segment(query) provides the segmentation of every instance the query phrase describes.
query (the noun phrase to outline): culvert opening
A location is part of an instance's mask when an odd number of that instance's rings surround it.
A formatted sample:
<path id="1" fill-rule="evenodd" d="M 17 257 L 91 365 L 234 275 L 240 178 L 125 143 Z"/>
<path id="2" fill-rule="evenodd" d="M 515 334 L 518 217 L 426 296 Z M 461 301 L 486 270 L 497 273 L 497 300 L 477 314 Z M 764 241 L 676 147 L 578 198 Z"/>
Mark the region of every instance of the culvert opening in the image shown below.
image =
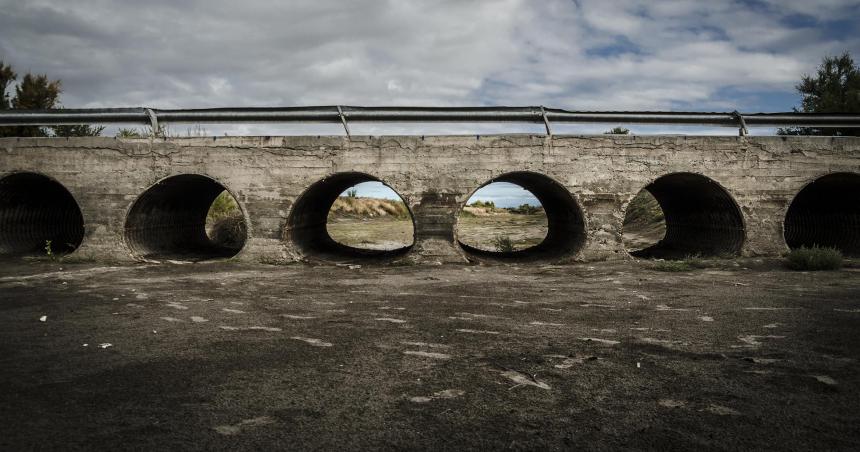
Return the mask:
<path id="1" fill-rule="evenodd" d="M 574 254 L 580 250 L 585 241 L 585 226 L 583 214 L 573 197 L 563 186 L 546 176 L 528 172 L 516 172 L 503 175 L 488 182 L 474 192 L 459 213 L 456 234 L 459 245 L 468 253 L 481 258 L 508 259 L 549 259 Z"/>
<path id="2" fill-rule="evenodd" d="M 789 248 L 794 249 L 802 246 L 809 247 L 815 246 L 836 248 L 848 256 L 860 256 L 860 173 L 834 173 L 819 178 L 806 186 L 798 193 L 790 205 L 785 218 L 784 227 L 785 240 Z"/>
<path id="3" fill-rule="evenodd" d="M 691 173 L 676 173 L 660 177 L 647 186 L 631 201 L 626 210 L 624 222 L 624 239 L 628 252 L 635 257 L 676 259 L 691 256 L 709 257 L 739 255 L 745 236 L 743 218 L 739 208 L 727 191 L 714 181 L 704 176 Z"/>
<path id="4" fill-rule="evenodd" d="M 373 258 L 384 259 L 396 257 L 409 251 L 414 242 L 414 224 L 412 215 L 403 199 L 391 188 L 370 175 L 350 172 L 333 175 L 310 186 L 294 205 L 288 223 L 287 235 L 306 256 L 336 261 Z"/>
<path id="5" fill-rule="evenodd" d="M 0 256 L 63 254 L 70 253 L 79 247 L 82 242 L 84 234 L 84 223 L 80 209 L 72 195 L 58 182 L 48 177 L 33 173 L 19 173 L 0 178 Z"/>
<path id="6" fill-rule="evenodd" d="M 210 178 L 200 175 L 179 175 L 162 180 L 146 191 L 135 201 L 126 218 L 125 229 L 126 242 L 134 254 L 144 258 L 155 259 L 202 260 L 235 256 L 243 247 L 247 236 L 245 220 L 237 202 L 221 184 Z"/>

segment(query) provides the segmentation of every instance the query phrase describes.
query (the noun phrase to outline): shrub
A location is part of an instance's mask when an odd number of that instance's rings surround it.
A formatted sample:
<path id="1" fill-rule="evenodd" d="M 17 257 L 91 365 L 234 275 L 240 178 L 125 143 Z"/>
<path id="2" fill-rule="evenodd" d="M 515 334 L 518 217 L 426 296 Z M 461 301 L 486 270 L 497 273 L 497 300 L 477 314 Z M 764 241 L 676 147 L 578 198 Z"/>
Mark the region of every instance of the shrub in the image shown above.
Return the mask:
<path id="1" fill-rule="evenodd" d="M 618 126 L 608 131 L 604 132 L 604 134 L 614 134 L 627 135 L 631 132 L 630 131 L 629 129 L 622 127 Z"/>
<path id="2" fill-rule="evenodd" d="M 234 216 L 238 214 L 241 215 L 238 205 L 235 199 L 225 190 L 214 200 L 207 215 L 207 221 L 213 223 L 218 221 L 223 218 Z"/>
<path id="3" fill-rule="evenodd" d="M 523 204 L 517 207 L 507 208 L 508 211 L 513 214 L 532 215 L 538 214 L 543 211 L 542 206 L 534 206 L 527 204 Z"/>
<path id="4" fill-rule="evenodd" d="M 144 133 L 137 129 L 131 128 L 120 128 L 114 137 L 121 138 L 145 138 Z"/>
<path id="5" fill-rule="evenodd" d="M 499 235 L 493 239 L 493 244 L 497 252 L 503 253 L 507 253 L 514 252 L 515 248 L 513 242 L 510 238 L 511 237 Z"/>
<path id="6" fill-rule="evenodd" d="M 664 215 L 658 202 L 648 190 L 641 190 L 631 201 L 628 205 L 624 221 L 624 227 L 635 225 L 637 227 L 644 227 L 665 222 Z"/>
<path id="7" fill-rule="evenodd" d="M 789 268 L 795 270 L 806 270 L 810 271 L 825 270 L 835 270 L 841 268 L 843 263 L 843 257 L 839 250 L 834 248 L 814 246 L 810 248 L 802 246 L 799 248 L 795 249 L 788 253 L 786 263 Z"/>
<path id="8" fill-rule="evenodd" d="M 216 244 L 224 247 L 237 249 L 241 248 L 245 241 L 246 237 L 246 224 L 240 212 L 229 216 L 219 218 L 212 225 L 209 234 L 210 240 Z"/>
<path id="9" fill-rule="evenodd" d="M 693 267 L 686 261 L 657 261 L 651 268 L 657 271 L 668 272 L 679 272 L 690 271 Z"/>
<path id="10" fill-rule="evenodd" d="M 235 199 L 225 190 L 214 200 L 207 215 L 207 233 L 211 241 L 216 244 L 224 247 L 237 249 L 241 248 L 245 241 L 247 232 L 247 228 L 241 211 Z"/>
<path id="11" fill-rule="evenodd" d="M 495 209 L 495 205 L 493 201 L 482 201 L 478 200 L 469 205 L 472 207 L 483 208 L 491 209 Z"/>

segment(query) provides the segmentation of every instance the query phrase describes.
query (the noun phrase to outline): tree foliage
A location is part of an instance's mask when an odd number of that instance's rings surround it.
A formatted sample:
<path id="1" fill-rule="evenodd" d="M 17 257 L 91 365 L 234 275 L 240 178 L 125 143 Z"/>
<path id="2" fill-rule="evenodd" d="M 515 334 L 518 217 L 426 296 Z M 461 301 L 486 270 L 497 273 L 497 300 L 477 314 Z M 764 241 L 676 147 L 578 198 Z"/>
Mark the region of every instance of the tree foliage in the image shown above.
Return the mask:
<path id="1" fill-rule="evenodd" d="M 845 52 L 840 57 L 830 56 L 825 57 L 814 76 L 804 75 L 796 88 L 801 96 L 801 108 L 794 111 L 809 113 L 860 113 L 860 67 L 857 66 L 849 53 Z M 778 135 L 847 135 L 856 136 L 860 135 L 860 128 L 849 128 L 829 129 L 800 127 L 796 128 L 778 129 Z"/>
<path id="2" fill-rule="evenodd" d="M 120 128 L 117 132 L 115 136 L 118 138 L 143 138 L 146 136 L 142 132 L 137 129 L 131 128 Z"/>
<path id="3" fill-rule="evenodd" d="M 477 200 L 470 204 L 470 207 L 472 207 L 494 209 L 496 208 L 494 201 L 485 201 Z"/>
<path id="4" fill-rule="evenodd" d="M 54 136 L 61 137 L 77 137 L 96 136 L 100 136 L 105 126 L 79 125 L 64 125 L 62 126 L 55 126 L 51 128 Z"/>
<path id="5" fill-rule="evenodd" d="M 59 98 L 62 90 L 61 80 L 49 80 L 47 75 L 26 74 L 14 90 L 15 96 L 10 98 L 8 92 L 11 85 L 17 79 L 17 75 L 11 66 L 0 61 L 0 110 L 12 109 L 25 110 L 61 108 Z M 99 136 L 105 127 L 101 126 L 79 125 L 66 125 L 64 126 L 45 127 L 35 126 L 21 126 L 0 128 L 0 137 L 41 137 L 56 136 L 60 137 L 81 136 Z"/>
<path id="6" fill-rule="evenodd" d="M 7 66 L 0 60 L 0 110 L 6 110 L 11 108 L 11 100 L 7 93 L 9 86 L 17 78 L 17 74 L 13 70 L 11 66 Z"/>

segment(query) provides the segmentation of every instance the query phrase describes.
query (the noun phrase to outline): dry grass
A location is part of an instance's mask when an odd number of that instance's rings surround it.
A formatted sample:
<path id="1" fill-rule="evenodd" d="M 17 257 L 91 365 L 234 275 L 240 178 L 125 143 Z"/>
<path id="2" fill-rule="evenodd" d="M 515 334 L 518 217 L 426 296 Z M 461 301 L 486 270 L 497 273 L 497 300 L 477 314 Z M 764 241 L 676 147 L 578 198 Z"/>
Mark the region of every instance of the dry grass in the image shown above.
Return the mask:
<path id="1" fill-rule="evenodd" d="M 338 197 L 335 201 L 329 213 L 329 219 L 335 219 L 339 217 L 356 218 L 365 218 L 388 217 L 403 219 L 407 219 L 411 216 L 404 202 L 399 200 L 394 200 L 374 198 L 350 197 Z"/>
<path id="2" fill-rule="evenodd" d="M 400 200 L 343 196 L 336 199 L 328 214 L 327 230 L 331 238 L 338 242 L 346 245 L 365 249 L 388 250 L 398 249 L 413 244 L 413 227 L 410 214 L 404 202 Z"/>
<path id="3" fill-rule="evenodd" d="M 476 208 L 466 207 L 459 218 L 457 229 L 458 239 L 463 243 L 478 249 L 489 251 L 500 251 L 500 245 L 508 252 L 522 250 L 540 244 L 546 236 L 548 229 L 547 218 L 542 210 L 537 214 L 527 215 L 510 213 L 506 210 L 502 209 L 494 213 L 470 213 Z M 510 242 L 512 249 L 508 248 L 507 244 L 499 244 L 498 237 L 503 237 L 505 241 Z"/>

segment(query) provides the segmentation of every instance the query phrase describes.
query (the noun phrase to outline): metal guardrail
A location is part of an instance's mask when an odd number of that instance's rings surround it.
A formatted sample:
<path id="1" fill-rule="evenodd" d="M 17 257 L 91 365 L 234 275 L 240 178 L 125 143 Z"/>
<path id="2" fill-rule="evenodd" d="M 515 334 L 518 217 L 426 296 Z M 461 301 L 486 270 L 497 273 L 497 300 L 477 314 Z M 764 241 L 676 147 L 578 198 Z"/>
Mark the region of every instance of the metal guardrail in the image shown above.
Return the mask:
<path id="1" fill-rule="evenodd" d="M 0 126 L 36 126 L 98 124 L 130 124 L 147 125 L 158 131 L 158 123 L 201 123 L 256 122 L 277 123 L 294 122 L 341 123 L 349 136 L 348 122 L 515 122 L 544 124 L 548 135 L 552 135 L 551 123 L 648 124 L 738 127 L 741 135 L 746 135 L 749 127 L 798 127 L 839 128 L 860 127 L 860 114 L 775 113 L 703 112 L 641 112 L 577 111 L 540 107 L 380 107 L 319 106 L 313 107 L 178 109 L 122 108 L 38 110 L 0 110 Z"/>

